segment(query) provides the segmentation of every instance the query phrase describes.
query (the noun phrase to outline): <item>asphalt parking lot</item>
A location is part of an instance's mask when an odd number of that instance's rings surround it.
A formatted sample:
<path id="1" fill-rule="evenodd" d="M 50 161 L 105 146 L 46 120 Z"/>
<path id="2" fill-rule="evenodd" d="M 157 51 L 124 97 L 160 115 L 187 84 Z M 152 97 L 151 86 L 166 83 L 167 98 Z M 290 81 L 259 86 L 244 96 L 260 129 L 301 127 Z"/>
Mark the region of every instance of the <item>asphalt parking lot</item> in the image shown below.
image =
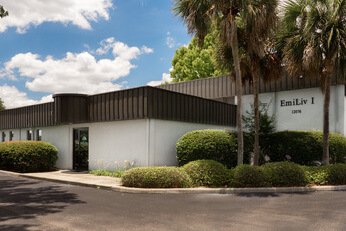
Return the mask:
<path id="1" fill-rule="evenodd" d="M 121 193 L 108 190 L 62 184 L 23 178 L 0 173 L 0 230 L 10 231 L 17 230 L 138 230 L 246 230 L 346 230 L 346 191 L 334 191 L 286 194 L 229 194 L 225 195 L 215 194 L 141 194 Z"/>

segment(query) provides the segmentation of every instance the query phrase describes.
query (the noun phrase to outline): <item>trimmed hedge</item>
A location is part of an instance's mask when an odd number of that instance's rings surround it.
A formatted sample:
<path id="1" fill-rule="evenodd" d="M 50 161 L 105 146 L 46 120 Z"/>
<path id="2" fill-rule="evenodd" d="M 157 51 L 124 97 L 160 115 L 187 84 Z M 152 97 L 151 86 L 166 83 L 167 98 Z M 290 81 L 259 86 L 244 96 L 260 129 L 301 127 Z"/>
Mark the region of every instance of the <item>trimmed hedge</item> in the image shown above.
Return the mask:
<path id="1" fill-rule="evenodd" d="M 327 171 L 328 177 L 327 175 L 327 180 L 328 184 L 335 185 L 346 185 L 346 164 L 334 164 L 336 165 L 332 165 L 328 166 Z"/>
<path id="2" fill-rule="evenodd" d="M 346 185 L 346 164 L 337 164 L 333 165 L 316 167 L 308 166 L 303 166 L 290 162 L 279 162 L 266 164 L 260 167 L 247 165 L 241 165 L 230 170 L 225 168 L 223 165 L 212 160 L 201 160 L 194 161 L 180 168 L 174 167 L 146 167 L 134 168 L 126 171 L 122 177 L 123 186 L 145 188 L 181 188 L 201 186 L 214 187 L 222 187 L 226 186 L 237 187 L 284 187 L 312 185 Z"/>
<path id="3" fill-rule="evenodd" d="M 58 151 L 56 147 L 46 142 L 40 141 L 14 141 L 10 142 L 6 142 L 0 143 L 0 168 L 5 170 L 9 170 L 21 172 L 32 172 L 47 171 L 53 169 L 57 160 L 57 155 Z"/>
<path id="4" fill-rule="evenodd" d="M 277 187 L 304 186 L 307 184 L 307 180 L 303 169 L 300 165 L 290 162 L 278 162 L 274 163 L 269 163 L 261 166 L 262 170 L 264 173 L 268 183 L 273 186 Z"/>
<path id="5" fill-rule="evenodd" d="M 314 131 L 284 131 L 273 133 L 261 138 L 261 148 L 265 154 L 269 156 L 271 161 L 274 162 L 289 160 L 302 165 L 313 165 L 313 161 L 322 161 L 323 144 L 322 140 L 323 136 L 322 132 Z M 330 137 L 330 163 L 346 163 L 346 137 L 331 132 Z"/>
<path id="6" fill-rule="evenodd" d="M 180 166 L 184 165 L 191 161 L 199 160 L 204 159 L 209 159 L 214 160 L 223 164 L 229 168 L 236 166 L 237 162 L 237 154 L 236 135 L 232 133 L 227 132 L 223 130 L 196 130 L 187 133 L 178 140 L 176 145 L 177 157 L 179 165 Z"/>
<path id="7" fill-rule="evenodd" d="M 190 178 L 185 172 L 180 169 L 176 167 L 136 167 L 138 168 L 133 168 L 126 171 L 122 176 L 122 181 L 123 185 L 128 187 L 149 188 L 184 188 L 191 187 L 192 183 Z"/>
<path id="8" fill-rule="evenodd" d="M 231 186 L 234 187 L 264 187 L 269 186 L 269 185 L 266 180 L 265 174 L 263 172 L 262 168 L 256 166 L 244 165 L 240 165 L 235 168 L 230 171 L 232 171 L 231 178 Z"/>
<path id="9" fill-rule="evenodd" d="M 229 174 L 228 170 L 225 166 L 218 162 L 213 160 L 199 160 L 190 162 L 182 167 L 181 167 L 189 176 L 192 181 L 194 187 L 202 186 L 213 187 L 222 187 L 227 185 L 229 181 Z"/>

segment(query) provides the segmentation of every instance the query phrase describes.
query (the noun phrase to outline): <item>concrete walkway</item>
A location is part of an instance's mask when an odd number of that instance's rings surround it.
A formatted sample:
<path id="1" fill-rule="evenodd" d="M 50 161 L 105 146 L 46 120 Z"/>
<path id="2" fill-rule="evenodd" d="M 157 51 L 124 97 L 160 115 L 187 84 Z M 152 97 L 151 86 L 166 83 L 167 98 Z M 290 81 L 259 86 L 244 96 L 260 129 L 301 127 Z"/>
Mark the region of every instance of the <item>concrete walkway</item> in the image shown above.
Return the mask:
<path id="1" fill-rule="evenodd" d="M 0 172 L 7 174 L 14 175 L 22 177 L 37 179 L 70 184 L 86 186 L 109 189 L 119 187 L 121 186 L 121 179 L 119 178 L 104 176 L 98 176 L 90 174 L 86 172 L 78 172 L 67 170 L 61 170 L 49 172 L 31 173 L 18 173 L 0 170 Z"/>
<path id="2" fill-rule="evenodd" d="M 104 176 L 97 176 L 84 172 L 76 172 L 68 170 L 63 170 L 39 173 L 19 173 L 4 171 L 0 170 L 1 173 L 3 173 L 23 177 L 57 182 L 98 188 L 111 190 L 119 192 L 134 193 L 188 193 L 207 194 L 211 193 L 216 194 L 228 194 L 251 193 L 295 193 L 304 192 L 327 191 L 346 191 L 346 185 L 334 186 L 323 186 L 301 187 L 282 187 L 260 188 L 189 188 L 172 188 L 168 189 L 162 188 L 157 189 L 155 188 L 131 188 L 122 186 L 120 178 Z"/>

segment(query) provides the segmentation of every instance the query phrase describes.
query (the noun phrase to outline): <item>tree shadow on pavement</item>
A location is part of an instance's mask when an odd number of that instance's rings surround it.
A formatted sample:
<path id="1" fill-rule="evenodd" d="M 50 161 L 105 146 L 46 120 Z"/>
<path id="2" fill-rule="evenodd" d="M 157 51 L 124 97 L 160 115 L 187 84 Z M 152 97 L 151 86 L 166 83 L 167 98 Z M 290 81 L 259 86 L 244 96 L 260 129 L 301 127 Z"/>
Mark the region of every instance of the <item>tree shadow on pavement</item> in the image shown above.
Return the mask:
<path id="1" fill-rule="evenodd" d="M 62 188 L 62 186 L 52 184 L 33 180 L 25 180 L 18 178 L 13 180 L 8 178 L 0 179 L 0 230 L 29 230 L 32 225 L 28 224 L 1 224 L 2 223 L 7 221 L 12 223 L 14 222 L 10 220 L 19 219 L 22 221 L 28 219 L 34 219 L 39 216 L 47 215 L 48 214 L 61 212 L 66 207 L 73 204 L 86 203 L 78 199 L 78 195 L 67 191 Z"/>
<path id="2" fill-rule="evenodd" d="M 303 195 L 307 195 L 315 192 L 297 192 L 281 193 L 266 193 L 262 192 L 264 193 L 238 193 L 234 194 L 235 196 L 246 197 L 280 197 L 282 195 L 286 194 Z"/>
<path id="3" fill-rule="evenodd" d="M 0 223 L 0 230 L 9 231 L 21 231 L 32 230 L 32 227 L 34 226 L 30 225 L 21 224 L 17 224 L 1 225 Z"/>

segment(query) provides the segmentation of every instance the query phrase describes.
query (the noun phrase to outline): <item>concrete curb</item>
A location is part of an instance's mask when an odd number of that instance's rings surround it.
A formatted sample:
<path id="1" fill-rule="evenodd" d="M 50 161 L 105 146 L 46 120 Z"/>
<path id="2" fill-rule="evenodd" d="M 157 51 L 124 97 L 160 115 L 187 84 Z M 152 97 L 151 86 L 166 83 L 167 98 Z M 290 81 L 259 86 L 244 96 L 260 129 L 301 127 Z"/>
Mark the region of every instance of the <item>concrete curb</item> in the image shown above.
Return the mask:
<path id="1" fill-rule="evenodd" d="M 58 179 L 53 179 L 45 177 L 33 176 L 24 174 L 0 170 L 0 173 L 26 178 L 43 180 L 52 182 L 69 184 L 72 185 L 83 186 L 101 189 L 110 190 L 118 192 L 127 193 L 155 194 L 234 194 L 257 193 L 304 193 L 322 191 L 346 191 L 346 185 L 342 185 L 332 186 L 333 185 L 325 186 L 297 187 L 281 187 L 259 188 L 171 188 L 167 189 L 143 188 L 133 188 L 121 186 L 105 186 L 96 184 L 80 182 Z"/>

